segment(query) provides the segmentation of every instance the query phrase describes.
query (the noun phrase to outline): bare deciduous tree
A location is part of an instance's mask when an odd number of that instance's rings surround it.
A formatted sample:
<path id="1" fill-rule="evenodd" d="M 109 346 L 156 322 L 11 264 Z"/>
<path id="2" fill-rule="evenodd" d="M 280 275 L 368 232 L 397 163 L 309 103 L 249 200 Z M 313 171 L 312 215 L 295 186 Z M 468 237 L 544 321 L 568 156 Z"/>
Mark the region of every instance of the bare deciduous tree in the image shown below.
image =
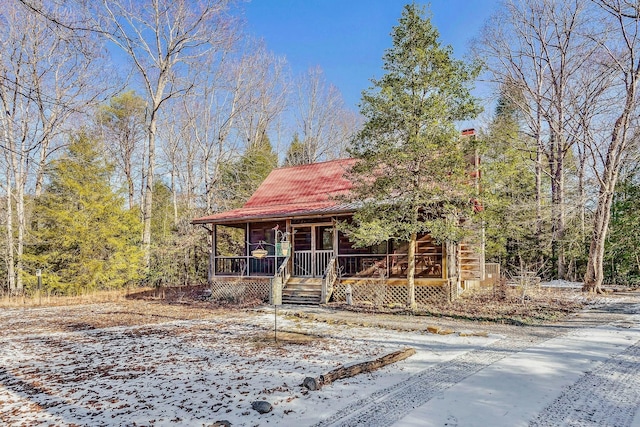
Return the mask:
<path id="1" fill-rule="evenodd" d="M 603 279 L 603 259 L 612 203 L 620 169 L 631 145 L 638 135 L 639 114 L 638 81 L 640 77 L 640 16 L 637 3 L 625 0 L 574 0 L 567 2 L 548 0 L 524 0 L 520 2 L 507 1 L 500 28 L 488 25 L 479 51 L 487 56 L 495 81 L 512 83 L 516 89 L 512 102 L 523 101 L 519 107 L 528 117 L 527 126 L 537 138 L 546 160 L 552 191 L 554 239 L 560 242 L 564 236 L 565 214 L 564 174 L 569 154 L 577 153 L 577 181 L 582 222 L 586 222 L 585 207 L 588 197 L 586 186 L 588 175 L 595 177 L 599 188 L 595 197 L 595 208 L 584 290 L 600 291 Z M 562 252 L 558 252 L 558 275 L 563 278 Z M 587 163 L 593 166 L 588 174 Z"/>
<path id="2" fill-rule="evenodd" d="M 140 162 L 142 158 L 142 149 L 141 144 L 145 136 L 144 116 L 146 108 L 145 100 L 137 95 L 133 91 L 128 91 L 111 99 L 109 104 L 101 107 L 98 112 L 97 119 L 98 128 L 101 132 L 106 148 L 112 155 L 123 174 L 127 189 L 130 208 L 137 204 L 135 199 L 136 189 L 136 180 L 142 174 Z"/>
<path id="3" fill-rule="evenodd" d="M 245 92 L 251 90 L 251 85 L 245 83 L 247 73 L 252 73 L 247 69 L 246 56 L 251 54 L 247 51 L 238 58 L 229 53 L 225 55 L 220 62 L 211 57 L 207 61 L 203 61 L 202 66 L 206 71 L 198 80 L 198 86 L 189 96 L 189 108 L 184 108 L 184 112 L 188 120 L 188 133 L 198 149 L 199 177 L 194 178 L 202 188 L 205 211 L 210 212 L 216 208 L 215 197 L 215 190 L 219 177 L 221 164 L 230 160 L 232 153 L 239 150 L 233 148 L 237 141 L 237 125 L 241 114 L 246 107 L 246 103 L 250 97 L 246 96 Z"/>
<path id="4" fill-rule="evenodd" d="M 350 139 L 358 130 L 357 122 L 358 118 L 357 114 L 345 108 L 344 102 L 341 94 L 337 87 L 327 83 L 321 68 L 317 67 L 310 69 L 299 81 L 296 89 L 294 102 L 298 133 L 301 141 L 302 152 L 296 155 L 297 163 L 312 163 L 322 160 L 329 160 L 344 156 L 346 152 L 346 147 Z"/>
<path id="5" fill-rule="evenodd" d="M 524 113 L 526 131 L 535 143 L 531 150 L 531 158 L 535 161 L 538 193 L 537 214 L 540 224 L 542 217 L 542 182 L 546 174 L 551 186 L 552 230 L 552 246 L 555 258 L 558 277 L 565 278 L 566 268 L 563 241 L 565 237 L 567 216 L 566 179 L 567 158 L 571 155 L 576 140 L 569 131 L 569 123 L 574 119 L 570 106 L 575 87 L 573 79 L 578 73 L 587 58 L 595 54 L 598 49 L 583 36 L 588 31 L 589 19 L 586 0 L 573 0 L 569 2 L 560 2 L 553 0 L 524 0 L 519 2 L 508 0 L 500 12 L 485 26 L 482 37 L 476 45 L 476 54 L 485 59 L 493 80 L 510 88 L 505 94 Z"/>
<path id="6" fill-rule="evenodd" d="M 287 96 L 288 90 L 285 60 L 267 51 L 266 47 L 261 43 L 249 48 L 246 55 L 241 58 L 237 70 L 240 86 L 240 94 L 238 114 L 236 122 L 236 128 L 244 143 L 244 150 L 256 144 L 260 143 L 271 127 L 287 105 Z"/>
<path id="7" fill-rule="evenodd" d="M 42 189 L 45 164 L 54 148 L 53 144 L 60 141 L 74 118 L 91 110 L 103 92 L 101 79 L 97 72 L 97 54 L 100 50 L 93 36 L 77 37 L 68 30 L 56 26 L 43 16 L 35 13 L 18 1 L 9 0 L 4 4 L 3 23 L 0 38 L 2 55 L 0 59 L 0 101 L 2 112 L 0 116 L 0 137 L 2 141 L 5 178 L 1 183 L 5 192 L 6 208 L 6 262 L 10 289 L 22 289 L 22 260 L 26 227 L 25 196 L 28 185 L 32 185 L 34 194 L 38 196 Z M 51 10 L 58 16 L 64 16 L 72 21 L 73 15 L 67 9 L 59 9 L 54 5 Z"/>
<path id="8" fill-rule="evenodd" d="M 159 114 L 163 105 L 168 99 L 187 92 L 194 84 L 189 81 L 181 81 L 178 77 L 187 75 L 185 69 L 205 55 L 228 44 L 232 20 L 226 13 L 230 0 L 208 0 L 196 3 L 183 0 L 151 0 L 143 2 L 132 2 L 125 0 L 103 0 L 92 15 L 96 20 L 94 28 L 119 47 L 131 61 L 148 97 L 147 131 L 148 135 L 143 204 L 143 244 L 145 251 L 145 261 L 148 266 L 150 257 L 153 186 L 156 163 L 156 140 Z"/>
<path id="9" fill-rule="evenodd" d="M 606 235 L 608 231 L 615 188 L 620 170 L 628 148 L 638 136 L 638 120 L 640 101 L 638 94 L 638 85 L 640 78 L 640 13 L 637 2 L 621 0 L 597 0 L 596 3 L 604 13 L 602 32 L 593 35 L 592 40 L 602 51 L 608 63 L 617 75 L 618 102 L 614 103 L 610 115 L 613 125 L 610 130 L 608 139 L 592 149 L 598 163 L 602 165 L 600 170 L 596 169 L 599 187 L 587 268 L 583 290 L 600 292 L 603 279 L 603 264 Z"/>

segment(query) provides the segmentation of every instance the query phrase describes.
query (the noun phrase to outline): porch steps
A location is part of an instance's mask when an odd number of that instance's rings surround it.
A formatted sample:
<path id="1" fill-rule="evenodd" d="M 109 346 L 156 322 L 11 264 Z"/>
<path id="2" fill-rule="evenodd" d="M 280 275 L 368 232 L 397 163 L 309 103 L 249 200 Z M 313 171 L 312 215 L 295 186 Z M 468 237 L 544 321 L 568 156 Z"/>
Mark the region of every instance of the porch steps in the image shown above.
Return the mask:
<path id="1" fill-rule="evenodd" d="M 322 279 L 314 278 L 291 277 L 285 285 L 282 291 L 282 300 L 283 304 L 310 304 L 317 305 L 321 303 Z"/>
<path id="2" fill-rule="evenodd" d="M 461 274 L 462 280 L 481 280 L 482 276 L 481 267 L 481 261 L 478 249 L 475 245 L 466 243 L 461 243 L 459 247 L 459 254 Z"/>

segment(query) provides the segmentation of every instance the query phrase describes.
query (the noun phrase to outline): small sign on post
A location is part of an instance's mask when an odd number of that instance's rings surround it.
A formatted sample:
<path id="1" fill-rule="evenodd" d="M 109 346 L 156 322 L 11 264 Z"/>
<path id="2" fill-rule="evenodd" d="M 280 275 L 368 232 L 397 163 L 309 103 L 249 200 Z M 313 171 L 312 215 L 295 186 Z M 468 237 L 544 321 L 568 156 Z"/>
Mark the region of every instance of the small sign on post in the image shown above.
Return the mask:
<path id="1" fill-rule="evenodd" d="M 37 283 L 38 295 L 39 301 L 39 305 L 43 304 L 42 303 L 41 295 L 42 281 L 42 271 L 41 269 L 37 269 L 36 271 Z"/>

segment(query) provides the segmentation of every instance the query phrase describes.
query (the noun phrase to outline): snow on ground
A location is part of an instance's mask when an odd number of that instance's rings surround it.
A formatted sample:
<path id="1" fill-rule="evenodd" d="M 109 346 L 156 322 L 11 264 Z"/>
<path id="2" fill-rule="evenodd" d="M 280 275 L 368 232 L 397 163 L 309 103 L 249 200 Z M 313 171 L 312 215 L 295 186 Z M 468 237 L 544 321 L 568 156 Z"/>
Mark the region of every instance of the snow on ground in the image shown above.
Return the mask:
<path id="1" fill-rule="evenodd" d="M 398 426 L 490 426 L 494 427 L 537 426 L 606 426 L 621 427 L 631 425 L 635 414 L 636 422 L 640 422 L 640 417 L 637 413 L 640 402 L 640 328 L 637 322 L 634 328 L 621 328 L 611 325 L 590 329 L 582 329 L 550 340 L 503 359 L 447 389 L 424 405 L 418 407 L 397 423 Z M 619 363 L 622 356 L 627 358 L 626 363 Z"/>
<path id="2" fill-rule="evenodd" d="M 232 312 L 204 319 L 172 321 L 140 326 L 120 326 L 62 332 L 43 323 L 42 328 L 28 329 L 24 333 L 14 327 L 25 316 L 64 314 L 64 309 L 0 310 L 0 425 L 83 425 L 208 426 L 219 420 L 229 420 L 233 426 L 521 426 L 592 426 L 640 427 L 640 304 L 636 300 L 619 300 L 614 312 L 617 320 L 594 328 L 576 318 L 576 328 L 558 328 L 553 336 L 540 334 L 469 336 L 462 334 L 440 335 L 315 322 L 281 315 L 278 320 L 281 344 L 273 345 L 273 312 Z M 375 372 L 335 382 L 319 391 L 309 392 L 300 386 L 305 376 L 318 376 L 341 365 L 372 359 L 406 347 L 416 347 L 417 355 Z M 250 407 L 254 400 L 266 400 L 274 405 L 272 413 L 260 415 Z M 281 342 L 295 332 L 306 340 Z"/>
<path id="3" fill-rule="evenodd" d="M 573 282 L 565 280 L 560 280 L 556 279 L 548 282 L 544 282 L 540 283 L 540 287 L 555 288 L 561 288 L 578 289 L 582 289 L 584 283 L 580 282 Z"/>
<path id="4" fill-rule="evenodd" d="M 82 330 L 73 332 L 53 332 L 22 335 L 16 330 L 0 338 L 0 424 L 11 425 L 156 425 L 181 425 L 190 426 L 209 425 L 218 420 L 228 420 L 235 426 L 274 425 L 310 425 L 359 397 L 408 378 L 420 370 L 493 341 L 498 337 L 466 337 L 408 333 L 309 322 L 280 318 L 278 324 L 280 331 L 314 334 L 310 343 L 273 345 L 273 314 L 226 315 L 218 319 L 168 322 L 152 325 Z M 358 376 L 317 392 L 308 392 L 300 386 L 305 376 L 318 376 L 344 364 L 369 360 L 408 346 L 416 348 L 419 353 L 411 359 L 370 374 Z M 270 414 L 260 415 L 250 407 L 254 400 L 266 400 L 275 406 Z M 0 313 L 0 322 L 23 316 L 23 311 L 7 310 Z"/>

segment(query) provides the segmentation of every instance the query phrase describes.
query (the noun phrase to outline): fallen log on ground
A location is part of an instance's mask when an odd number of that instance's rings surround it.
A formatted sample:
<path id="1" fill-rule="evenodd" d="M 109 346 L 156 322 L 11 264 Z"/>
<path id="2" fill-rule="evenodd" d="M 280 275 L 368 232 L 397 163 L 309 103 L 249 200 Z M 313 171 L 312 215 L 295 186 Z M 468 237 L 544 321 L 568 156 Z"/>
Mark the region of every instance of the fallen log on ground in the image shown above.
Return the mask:
<path id="1" fill-rule="evenodd" d="M 311 391 L 320 389 L 323 385 L 327 385 L 337 380 L 352 377 L 361 373 L 371 372 L 385 366 L 405 359 L 417 353 L 412 347 L 406 349 L 397 351 L 386 355 L 374 360 L 347 366 L 342 366 L 331 371 L 324 375 L 320 375 L 318 378 L 310 377 L 305 378 L 302 385 Z"/>

